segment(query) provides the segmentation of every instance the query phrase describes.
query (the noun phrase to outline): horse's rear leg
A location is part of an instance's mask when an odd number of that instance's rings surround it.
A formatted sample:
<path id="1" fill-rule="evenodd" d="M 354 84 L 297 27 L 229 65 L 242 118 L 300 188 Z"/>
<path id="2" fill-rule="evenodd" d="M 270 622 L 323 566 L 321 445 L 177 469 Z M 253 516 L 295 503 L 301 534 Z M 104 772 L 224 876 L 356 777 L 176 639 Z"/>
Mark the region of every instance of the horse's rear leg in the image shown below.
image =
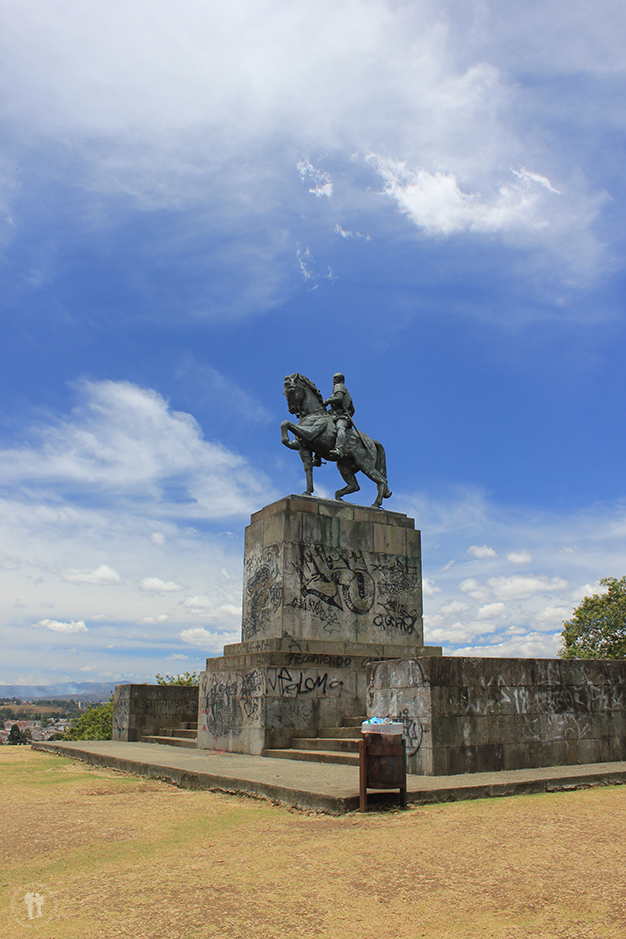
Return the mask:
<path id="1" fill-rule="evenodd" d="M 335 493 L 335 499 L 341 501 L 344 496 L 359 491 L 360 487 L 358 483 L 354 472 L 350 465 L 338 460 L 337 465 L 340 473 L 347 485 Z"/>
<path id="2" fill-rule="evenodd" d="M 313 456 L 312 451 L 300 447 L 299 451 L 303 464 L 305 472 L 307 488 L 301 495 L 309 496 L 312 495 L 314 491 L 313 476 Z"/>
<path id="3" fill-rule="evenodd" d="M 390 498 L 392 494 L 385 477 L 376 469 L 369 467 L 362 469 L 366 476 L 376 483 L 377 487 L 377 497 L 372 507 L 382 508 L 382 502 L 384 498 Z"/>

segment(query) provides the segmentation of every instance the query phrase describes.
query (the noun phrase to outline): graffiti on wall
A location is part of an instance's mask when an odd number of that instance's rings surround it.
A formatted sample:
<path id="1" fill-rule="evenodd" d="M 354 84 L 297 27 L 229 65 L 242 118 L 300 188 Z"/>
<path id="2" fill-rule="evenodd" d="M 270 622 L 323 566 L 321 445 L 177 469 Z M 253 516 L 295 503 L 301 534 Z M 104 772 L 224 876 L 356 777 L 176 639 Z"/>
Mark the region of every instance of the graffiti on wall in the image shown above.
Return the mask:
<path id="1" fill-rule="evenodd" d="M 367 552 L 345 548 L 331 549 L 318 545 L 300 545 L 300 558 L 293 566 L 298 578 L 298 594 L 287 602 L 293 608 L 310 613 L 322 622 L 324 631 L 331 634 L 342 629 L 341 614 L 351 613 L 361 617 L 370 613 L 374 627 L 393 636 L 414 634 L 420 614 L 418 610 L 420 581 L 419 562 L 409 558 L 379 554 L 371 555 Z"/>
<path id="2" fill-rule="evenodd" d="M 113 739 L 125 739 L 128 732 L 129 726 L 130 686 L 121 686 L 119 691 L 116 690 L 113 720 Z"/>
<path id="3" fill-rule="evenodd" d="M 267 629 L 273 613 L 277 611 L 282 603 L 283 593 L 278 562 L 278 548 L 274 545 L 257 552 L 252 553 L 246 557 L 244 568 L 244 588 L 242 630 L 242 640 L 246 641 L 254 638 Z"/>
<path id="4" fill-rule="evenodd" d="M 201 687 L 202 713 L 203 723 L 210 736 L 219 737 L 230 735 L 238 736 L 246 726 L 259 721 L 261 717 L 261 702 L 265 692 L 263 672 L 253 669 L 240 674 L 235 672 L 217 673 L 208 673 Z"/>
<path id="5" fill-rule="evenodd" d="M 374 667 L 368 686 L 368 714 L 383 718 L 389 717 L 403 724 L 403 735 L 406 742 L 407 757 L 415 756 L 422 747 L 427 728 L 430 723 L 430 686 L 420 663 L 414 660 L 403 660 L 396 662 L 380 662 Z"/>
<path id="6" fill-rule="evenodd" d="M 313 597 L 329 608 L 343 611 L 347 610 L 360 615 L 368 612 L 373 606 L 375 595 L 375 585 L 362 552 L 345 549 L 330 550 L 321 545 L 306 546 L 300 545 L 300 560 L 296 567 L 300 583 L 300 595 L 302 599 Z"/>
<path id="7" fill-rule="evenodd" d="M 310 670 L 303 671 L 282 667 L 268 669 L 267 680 L 268 689 L 277 692 L 278 696 L 297 697 L 304 695 L 310 695 L 318 697 L 340 697 L 344 682 L 340 679 L 329 677 L 328 672 L 321 673 Z"/>

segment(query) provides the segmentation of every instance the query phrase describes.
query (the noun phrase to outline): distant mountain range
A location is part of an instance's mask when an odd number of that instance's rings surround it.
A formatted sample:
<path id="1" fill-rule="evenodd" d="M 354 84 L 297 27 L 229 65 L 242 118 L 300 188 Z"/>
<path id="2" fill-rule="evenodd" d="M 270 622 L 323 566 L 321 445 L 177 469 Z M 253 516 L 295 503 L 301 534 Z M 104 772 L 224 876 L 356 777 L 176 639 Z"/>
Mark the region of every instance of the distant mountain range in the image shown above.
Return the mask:
<path id="1" fill-rule="evenodd" d="M 44 686 L 36 685 L 0 685 L 0 698 L 6 698 L 15 697 L 32 700 L 42 698 L 63 700 L 72 698 L 91 702 L 108 700 L 110 694 L 114 689 L 116 683 L 77 682 L 66 682 L 53 685 Z"/>

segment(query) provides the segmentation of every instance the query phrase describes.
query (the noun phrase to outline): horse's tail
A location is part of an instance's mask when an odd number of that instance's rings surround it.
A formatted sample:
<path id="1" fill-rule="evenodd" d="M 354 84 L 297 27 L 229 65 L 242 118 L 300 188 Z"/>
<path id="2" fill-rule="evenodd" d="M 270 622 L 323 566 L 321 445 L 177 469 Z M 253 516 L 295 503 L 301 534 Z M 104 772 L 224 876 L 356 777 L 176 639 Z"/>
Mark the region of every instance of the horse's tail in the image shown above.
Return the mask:
<path id="1" fill-rule="evenodd" d="M 376 462 L 375 466 L 377 471 L 380 472 L 387 480 L 386 459 L 386 454 L 383 446 L 378 440 L 372 440 L 376 448 Z"/>

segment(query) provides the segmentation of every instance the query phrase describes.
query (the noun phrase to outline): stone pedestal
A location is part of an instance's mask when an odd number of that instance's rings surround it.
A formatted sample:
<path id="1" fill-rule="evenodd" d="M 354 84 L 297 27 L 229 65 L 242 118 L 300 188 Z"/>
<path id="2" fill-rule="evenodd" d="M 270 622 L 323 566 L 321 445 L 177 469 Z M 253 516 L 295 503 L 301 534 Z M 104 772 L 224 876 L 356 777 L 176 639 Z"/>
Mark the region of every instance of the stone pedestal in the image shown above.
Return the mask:
<path id="1" fill-rule="evenodd" d="M 441 649 L 423 647 L 420 534 L 412 520 L 402 514 L 307 497 L 289 496 L 255 513 L 246 531 L 244 565 L 242 643 L 225 646 L 223 658 L 209 658 L 200 682 L 198 747 L 260 754 L 264 749 L 289 746 L 295 734 L 315 736 L 320 727 L 340 727 L 343 717 L 365 715 L 366 667 L 374 660 L 441 655 Z"/>

